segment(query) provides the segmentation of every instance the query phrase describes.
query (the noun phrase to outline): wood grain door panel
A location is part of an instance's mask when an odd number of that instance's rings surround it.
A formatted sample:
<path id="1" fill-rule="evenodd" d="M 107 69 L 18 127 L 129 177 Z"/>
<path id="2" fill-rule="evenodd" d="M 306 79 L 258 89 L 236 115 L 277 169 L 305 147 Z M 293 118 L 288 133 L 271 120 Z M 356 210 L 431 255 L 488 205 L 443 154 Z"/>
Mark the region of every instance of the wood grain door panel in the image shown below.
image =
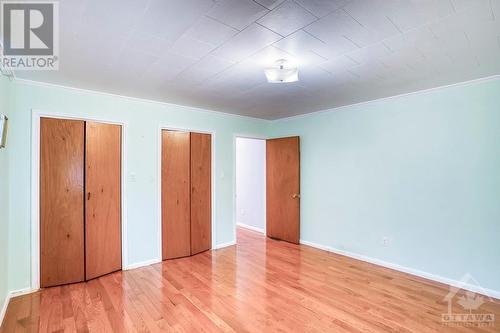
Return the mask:
<path id="1" fill-rule="evenodd" d="M 162 258 L 163 260 L 189 256 L 191 252 L 190 235 L 190 216 L 191 212 L 190 207 L 190 133 L 186 132 L 163 130 L 162 133 L 162 246 Z"/>
<path id="2" fill-rule="evenodd" d="M 85 178 L 86 188 L 85 240 L 86 260 L 86 280 L 91 279 L 122 269 L 121 236 L 121 126 L 94 122 L 86 122 L 86 154 L 85 163 L 86 173 Z"/>
<path id="3" fill-rule="evenodd" d="M 191 255 L 192 255 L 211 249 L 211 168 L 211 134 L 191 133 Z"/>
<path id="4" fill-rule="evenodd" d="M 300 142 L 299 137 L 290 137 L 288 138 L 280 138 L 267 140 L 266 149 L 266 178 L 267 204 L 266 211 L 267 217 L 266 228 L 267 236 L 297 244 L 299 243 L 300 235 Z"/>
<path id="5" fill-rule="evenodd" d="M 80 121 L 44 118 L 40 118 L 40 275 L 41 287 L 47 287 L 83 281 L 84 277 L 84 138 L 84 122 Z"/>

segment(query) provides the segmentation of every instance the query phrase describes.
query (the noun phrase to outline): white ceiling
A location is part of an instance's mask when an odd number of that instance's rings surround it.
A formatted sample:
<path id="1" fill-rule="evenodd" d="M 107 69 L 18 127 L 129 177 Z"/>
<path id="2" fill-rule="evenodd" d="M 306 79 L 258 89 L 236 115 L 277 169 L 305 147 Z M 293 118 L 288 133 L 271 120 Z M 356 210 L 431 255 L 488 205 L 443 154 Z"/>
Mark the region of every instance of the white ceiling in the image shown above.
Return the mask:
<path id="1" fill-rule="evenodd" d="M 60 0 L 60 70 L 56 72 L 17 72 L 16 77 L 161 101 L 262 118 L 273 119 L 316 111 L 493 75 L 500 74 L 500 0 L 219 0 Z M 287 84 L 271 84 L 266 82 L 263 70 L 281 57 L 298 62 L 300 82 Z"/>

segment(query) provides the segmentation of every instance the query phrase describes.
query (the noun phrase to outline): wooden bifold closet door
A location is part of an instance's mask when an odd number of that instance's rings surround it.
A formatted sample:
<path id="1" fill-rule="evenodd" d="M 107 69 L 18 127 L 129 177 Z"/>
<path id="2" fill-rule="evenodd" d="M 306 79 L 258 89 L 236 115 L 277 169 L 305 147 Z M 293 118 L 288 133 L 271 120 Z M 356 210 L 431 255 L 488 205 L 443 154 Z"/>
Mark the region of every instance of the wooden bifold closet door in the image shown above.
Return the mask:
<path id="1" fill-rule="evenodd" d="M 84 281 L 121 269 L 121 126 L 73 120 L 41 118 L 40 123 L 40 274 L 41 288 Z"/>
<path id="2" fill-rule="evenodd" d="M 86 136 L 85 175 L 86 191 L 85 224 L 86 276 L 87 280 L 113 272 L 121 269 L 121 183 L 121 126 L 91 122 L 86 122 Z"/>
<path id="3" fill-rule="evenodd" d="M 162 133 L 162 260 L 190 256 L 190 148 L 190 133 L 186 132 L 172 131 L 164 131 Z"/>
<path id="4" fill-rule="evenodd" d="M 191 255 L 193 255 L 210 249 L 211 245 L 211 134 L 191 133 Z"/>
<path id="5" fill-rule="evenodd" d="M 81 121 L 42 118 L 40 122 L 40 272 L 41 276 L 40 283 L 42 287 L 46 287 L 83 281 L 85 277 L 84 256 L 84 135 L 85 122 Z"/>
<path id="6" fill-rule="evenodd" d="M 162 260 L 171 259 L 193 255 L 211 249 L 211 135 L 178 131 L 162 130 Z"/>

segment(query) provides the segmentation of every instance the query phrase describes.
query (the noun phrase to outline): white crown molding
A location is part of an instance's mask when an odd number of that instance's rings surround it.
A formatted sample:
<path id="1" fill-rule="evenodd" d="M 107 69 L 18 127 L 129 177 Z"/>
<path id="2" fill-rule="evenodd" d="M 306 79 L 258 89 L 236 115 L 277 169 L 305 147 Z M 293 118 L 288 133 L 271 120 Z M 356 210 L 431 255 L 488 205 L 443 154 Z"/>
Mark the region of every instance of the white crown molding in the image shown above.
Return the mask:
<path id="1" fill-rule="evenodd" d="M 124 99 L 140 103 L 151 104 L 170 107 L 179 107 L 185 109 L 189 112 L 190 111 L 201 112 L 221 116 L 225 116 L 246 119 L 256 120 L 271 123 L 272 120 L 242 115 L 235 114 L 213 110 L 190 106 L 172 103 L 158 101 L 123 95 L 88 89 L 74 87 L 56 84 L 19 78 L 15 78 L 15 82 L 35 86 L 57 88 L 73 91 L 84 94 L 92 94 Z"/>
<path id="2" fill-rule="evenodd" d="M 373 264 L 409 274 L 430 280 L 469 291 L 500 300 L 500 291 L 481 287 L 476 285 L 467 284 L 462 281 L 455 280 L 419 270 L 388 262 L 378 259 L 347 251 L 303 240 L 300 240 L 300 244 L 309 246 L 318 249 L 344 256 Z"/>
<path id="3" fill-rule="evenodd" d="M 354 107 L 373 104 L 384 101 L 403 98 L 408 96 L 417 95 L 423 95 L 450 88 L 461 87 L 478 84 L 491 81 L 500 80 L 500 74 L 490 76 L 446 85 L 411 92 L 375 99 L 357 103 L 344 105 L 342 106 L 326 109 L 298 115 L 271 120 L 272 123 L 278 123 L 276 122 L 295 120 L 332 112 L 336 112 Z"/>

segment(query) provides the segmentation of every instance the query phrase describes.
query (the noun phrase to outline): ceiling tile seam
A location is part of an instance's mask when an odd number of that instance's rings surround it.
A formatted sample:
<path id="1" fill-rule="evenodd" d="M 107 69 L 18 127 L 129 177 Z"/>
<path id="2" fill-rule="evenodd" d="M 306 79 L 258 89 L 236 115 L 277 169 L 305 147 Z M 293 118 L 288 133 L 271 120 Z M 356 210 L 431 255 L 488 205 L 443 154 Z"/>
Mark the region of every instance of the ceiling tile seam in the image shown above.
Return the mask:
<path id="1" fill-rule="evenodd" d="M 360 49 L 364 48 L 348 37 L 344 35 L 341 36 L 350 42 L 359 49 Z M 351 51 L 347 52 L 343 54 L 346 54 L 350 52 L 353 52 Z"/>
<path id="2" fill-rule="evenodd" d="M 319 54 L 313 50 L 307 50 L 310 52 L 323 59 L 326 61 L 330 60 L 329 59 L 325 57 L 324 56 Z"/>
<path id="3" fill-rule="evenodd" d="M 283 37 L 279 40 L 281 40 L 286 37 L 285 36 L 273 30 L 272 29 L 265 26 L 259 22 L 257 21 L 255 21 L 254 24 L 258 25 L 267 30 L 280 36 L 281 37 Z"/>
<path id="4" fill-rule="evenodd" d="M 250 23 L 243 27 L 240 32 L 243 31 L 253 24 L 258 24 L 258 22 L 257 21 L 261 19 L 267 15 L 272 11 L 260 4 L 258 5 L 264 8 L 266 12 L 260 16 L 255 19 L 255 20 L 250 22 Z M 254 2 L 256 1 L 252 0 L 250 0 Z M 256 3 L 258 4 L 257 1 Z M 237 30 L 239 30 L 238 28 Z"/>
<path id="5" fill-rule="evenodd" d="M 315 39 L 326 45 L 328 45 L 327 43 L 318 37 L 314 35 L 307 30 L 304 29 L 305 27 L 301 29 L 303 32 Z"/>
<path id="6" fill-rule="evenodd" d="M 174 80 L 181 76 L 184 73 L 194 66 L 200 63 L 201 61 L 210 56 L 214 57 L 213 55 L 209 55 L 211 54 L 209 53 L 205 55 L 196 62 L 184 69 L 176 75 L 174 76 L 172 80 Z M 203 81 L 208 80 L 212 77 L 225 70 L 220 70 L 222 71 L 219 71 L 206 77 Z M 203 84 L 201 82 L 194 85 L 196 87 L 197 87 Z M 232 66 L 233 64 L 233 62 L 227 61 L 231 63 L 231 64 L 228 68 Z"/>
<path id="7" fill-rule="evenodd" d="M 214 21 L 225 26 L 238 31 L 239 32 L 243 31 L 246 27 L 245 27 L 242 29 L 237 28 L 219 20 L 220 19 L 215 18 L 211 16 L 207 15 L 207 13 L 205 13 L 204 16 L 205 17 Z"/>
<path id="8" fill-rule="evenodd" d="M 317 16 L 306 8 L 296 1 L 294 0 L 289 0 L 293 2 L 298 6 L 311 15 L 318 19 L 321 18 Z M 287 1 L 283 1 L 284 4 Z M 315 21 L 317 21 L 316 19 Z"/>
<path id="9" fill-rule="evenodd" d="M 448 0 L 450 5 L 455 13 L 457 12 L 457 10 L 453 2 L 453 0 Z"/>
<path id="10" fill-rule="evenodd" d="M 141 20 L 149 9 L 152 1 L 152 0 L 148 0 L 146 6 L 145 6 L 143 11 L 140 16 Z M 130 33 L 136 29 L 137 24 L 139 20 L 139 15 L 134 21 L 133 25 L 130 30 L 129 33 Z"/>
<path id="11" fill-rule="evenodd" d="M 262 18 L 267 15 L 272 13 L 272 12 L 285 5 L 285 3 L 289 1 L 294 3 L 306 11 L 310 14 L 316 18 L 311 22 L 301 27 L 286 35 L 283 35 L 263 25 L 256 21 L 254 22 L 281 36 L 285 38 L 295 33 L 300 30 L 305 31 L 304 29 L 315 23 L 320 20 L 320 18 L 310 12 L 295 1 L 291 0 L 286 0 L 281 3 L 275 8 L 265 15 Z"/>
<path id="12" fill-rule="evenodd" d="M 359 25 L 364 28 L 366 29 L 366 27 L 362 24 L 348 12 L 348 10 L 344 8 L 340 9 L 339 10 L 339 11 L 343 11 L 346 14 Z"/>
<path id="13" fill-rule="evenodd" d="M 361 65 L 361 63 L 354 59 L 348 54 L 346 54 L 345 57 L 346 57 L 352 61 L 357 65 Z"/>
<path id="14" fill-rule="evenodd" d="M 222 47 L 230 41 L 234 39 L 235 37 L 239 35 L 247 29 L 253 24 L 258 24 L 260 26 L 274 33 L 276 33 L 266 27 L 264 27 L 258 23 L 257 23 L 257 19 L 258 20 L 268 14 L 266 13 L 249 24 L 242 29 L 241 30 L 234 28 L 234 29 L 238 30 L 238 33 L 237 33 L 227 40 L 222 43 L 218 46 L 209 52 L 208 54 L 211 54 Z M 224 58 L 224 59 L 229 61 L 232 62 L 228 59 Z M 270 12 L 267 8 L 265 9 L 269 12 Z M 282 35 L 277 34 L 280 36 Z M 220 22 L 217 20 L 216 20 L 216 21 Z M 279 39 L 280 40 L 284 38 Z M 235 62 L 238 63 L 240 62 Z"/>
<path id="15" fill-rule="evenodd" d="M 397 24 L 393 22 L 393 21 L 390 17 L 386 15 L 387 16 L 385 16 L 390 23 L 402 34 L 404 33 L 397 25 Z"/>
<path id="16" fill-rule="evenodd" d="M 255 0 L 250 0 L 252 1 L 256 4 L 268 11 L 270 10 L 270 9 L 261 4 Z"/>
<path id="17" fill-rule="evenodd" d="M 175 39 L 170 47 L 167 51 L 167 53 L 170 52 L 174 45 L 183 37 L 187 34 L 187 33 L 193 26 L 201 21 L 201 18 L 205 17 L 207 12 L 208 12 L 214 7 L 216 2 L 213 2 L 212 6 L 204 13 L 197 16 L 195 20 L 193 20 L 193 23 L 184 29 L 177 39 Z M 185 56 L 188 58 L 191 58 L 187 56 Z"/>
<path id="18" fill-rule="evenodd" d="M 320 39 L 312 35 L 308 32 L 305 29 L 312 25 L 313 24 L 320 20 L 320 18 L 316 18 L 316 19 L 309 23 L 298 29 L 292 33 L 286 36 L 287 37 L 291 35 L 296 32 L 301 30 L 305 32 L 319 40 Z"/>

